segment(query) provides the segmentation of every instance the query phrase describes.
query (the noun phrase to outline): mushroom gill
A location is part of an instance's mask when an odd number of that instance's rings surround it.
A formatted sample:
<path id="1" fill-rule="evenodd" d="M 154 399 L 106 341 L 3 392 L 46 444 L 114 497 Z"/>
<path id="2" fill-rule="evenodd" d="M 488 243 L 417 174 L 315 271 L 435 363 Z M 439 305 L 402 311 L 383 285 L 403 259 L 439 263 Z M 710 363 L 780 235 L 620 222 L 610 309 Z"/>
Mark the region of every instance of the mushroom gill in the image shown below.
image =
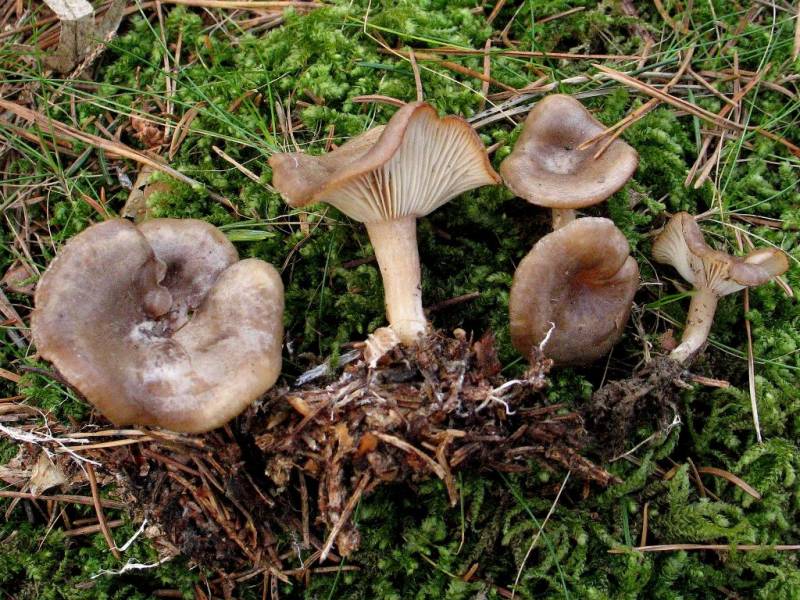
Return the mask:
<path id="1" fill-rule="evenodd" d="M 390 325 L 404 344 L 413 344 L 426 329 L 427 323 L 422 307 L 419 257 L 416 238 L 416 219 L 426 215 L 458 195 L 479 186 L 496 184 L 501 180 L 491 167 L 483 144 L 468 123 L 456 116 L 439 117 L 429 104 L 418 102 L 402 106 L 386 125 L 368 131 L 326 155 L 312 156 L 302 153 L 276 154 L 270 157 L 269 163 L 273 170 L 273 183 L 290 205 L 296 207 L 318 202 L 329 203 L 353 219 L 365 223 L 383 277 L 387 315 Z"/>

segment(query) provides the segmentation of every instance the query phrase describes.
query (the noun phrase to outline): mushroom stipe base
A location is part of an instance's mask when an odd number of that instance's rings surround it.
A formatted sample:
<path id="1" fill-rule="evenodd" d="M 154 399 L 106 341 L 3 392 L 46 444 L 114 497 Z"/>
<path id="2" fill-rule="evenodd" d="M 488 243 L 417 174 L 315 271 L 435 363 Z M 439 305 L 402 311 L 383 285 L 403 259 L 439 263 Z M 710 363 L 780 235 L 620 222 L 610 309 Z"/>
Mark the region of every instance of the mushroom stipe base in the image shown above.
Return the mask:
<path id="1" fill-rule="evenodd" d="M 590 441 L 580 415 L 544 403 L 550 361 L 539 355 L 521 380 L 503 380 L 490 336 L 473 343 L 464 337 L 429 336 L 421 347 L 396 348 L 383 357 L 375 369 L 368 369 L 362 360 L 346 367 L 338 379 L 325 385 L 273 390 L 266 398 L 228 426 L 194 438 L 176 437 L 105 451 L 100 460 L 113 472 L 124 473 L 136 505 L 161 529 L 161 541 L 199 563 L 231 573 L 259 566 L 284 570 L 295 561 L 278 556 L 277 541 L 288 537 L 313 548 L 335 562 L 359 547 L 360 535 L 352 523 L 353 510 L 360 497 L 387 483 L 397 485 L 397 494 L 410 494 L 402 485 L 434 477 L 443 480 L 452 505 L 459 500 L 454 472 L 463 468 L 513 472 L 528 471 L 532 460 L 548 468 L 570 469 L 573 475 L 605 487 L 616 478 L 580 454 Z"/>

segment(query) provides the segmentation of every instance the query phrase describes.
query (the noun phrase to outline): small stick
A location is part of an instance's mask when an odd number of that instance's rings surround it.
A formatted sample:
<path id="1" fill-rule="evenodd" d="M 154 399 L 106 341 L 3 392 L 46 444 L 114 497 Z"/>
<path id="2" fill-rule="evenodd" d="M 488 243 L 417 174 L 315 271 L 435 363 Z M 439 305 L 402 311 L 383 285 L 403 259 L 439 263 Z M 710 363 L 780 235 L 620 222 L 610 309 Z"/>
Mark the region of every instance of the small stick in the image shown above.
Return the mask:
<path id="1" fill-rule="evenodd" d="M 338 535 L 342 528 L 349 518 L 363 492 L 370 480 L 369 473 L 365 473 L 361 478 L 354 492 L 348 501 L 343 510 L 338 521 L 331 531 L 325 544 L 320 554 L 319 562 L 322 563 L 326 560 Z"/>
<path id="2" fill-rule="evenodd" d="M 446 474 L 440 465 L 429 456 L 414 446 L 394 436 L 378 432 L 371 432 L 377 437 L 383 441 L 400 449 L 416 455 L 420 457 L 443 482 L 446 478 Z"/>
<path id="3" fill-rule="evenodd" d="M 214 8 L 240 10 L 252 10 L 275 9 L 280 10 L 291 7 L 298 9 L 315 9 L 324 6 L 322 3 L 309 1 L 295 0 L 261 1 L 263 0 L 161 0 L 161 4 L 169 4 L 212 9 Z"/>
<path id="4" fill-rule="evenodd" d="M 489 16 L 486 18 L 487 24 L 491 25 L 494 20 L 505 5 L 507 0 L 498 0 Z"/>
<path id="5" fill-rule="evenodd" d="M 216 145 L 212 145 L 212 149 L 215 153 L 226 161 L 247 177 L 256 183 L 261 183 L 259 177 L 251 171 L 231 157 L 218 147 Z"/>
<path id="6" fill-rule="evenodd" d="M 490 53 L 492 42 L 491 37 L 485 41 L 483 64 L 483 74 L 489 79 L 491 75 L 491 58 Z M 481 96 L 479 104 L 479 111 L 485 110 L 486 98 L 489 92 L 489 81 L 483 80 L 481 87 Z"/>
<path id="7" fill-rule="evenodd" d="M 413 73 L 415 83 L 416 93 L 416 98 L 417 102 L 421 102 L 424 100 L 424 96 L 420 73 L 415 54 L 413 50 L 414 49 L 410 49 L 408 55 L 411 65 Z"/>
<path id="8" fill-rule="evenodd" d="M 96 533 L 103 530 L 99 522 L 98 524 L 90 525 L 66 530 L 63 532 L 66 537 L 74 537 Z M 116 520 L 108 521 L 106 524 L 107 528 L 111 529 L 123 525 L 125 521 L 121 518 Z"/>
<path id="9" fill-rule="evenodd" d="M 800 3 L 798 3 L 795 20 L 795 28 L 793 45 L 792 60 L 796 60 L 800 54 Z"/>
<path id="10" fill-rule="evenodd" d="M 435 312 L 444 308 L 470 301 L 480 297 L 481 293 L 477 291 L 474 291 L 451 298 L 430 306 L 424 310 L 429 313 Z"/>
<path id="11" fill-rule="evenodd" d="M 104 537 L 113 555 L 117 560 L 121 560 L 121 555 L 117 548 L 114 540 L 111 534 L 106 521 L 101 503 L 95 474 L 93 466 L 87 462 L 86 467 L 87 473 L 98 521 L 98 526 Z"/>
<path id="12" fill-rule="evenodd" d="M 714 544 L 667 544 L 663 545 L 643 546 L 629 548 L 632 550 L 640 552 L 661 552 L 684 551 L 701 551 L 705 550 L 718 551 L 800 551 L 800 545 L 766 545 L 748 544 L 736 545 Z M 622 554 L 630 551 L 626 548 L 613 548 L 608 550 L 608 554 Z"/>
<path id="13" fill-rule="evenodd" d="M 507 50 L 498 50 L 491 53 L 492 56 L 533 57 L 548 58 L 570 60 L 605 60 L 634 61 L 639 60 L 640 56 L 636 55 L 602 54 L 590 54 L 555 52 L 533 51 Z M 444 47 L 424 49 L 425 53 L 445 54 L 455 56 L 464 55 L 466 56 L 483 54 L 484 50 Z M 417 50 L 417 56 L 420 57 L 420 52 Z"/>
<path id="14" fill-rule="evenodd" d="M 418 52 L 416 54 L 416 58 L 435 62 L 443 67 L 460 74 L 478 79 L 482 81 L 487 81 L 491 84 L 511 92 L 517 92 L 516 88 L 513 87 L 486 76 L 482 73 L 453 62 L 445 60 L 428 52 Z M 411 53 L 399 50 L 393 50 L 392 53 L 408 59 Z M 380 49 L 381 52 L 386 53 L 385 49 Z M 481 53 L 484 51 L 477 51 Z"/>
<path id="15" fill-rule="evenodd" d="M 32 493 L 2 490 L 0 490 L 0 498 L 9 498 L 31 500 L 56 501 L 90 506 L 94 506 L 94 499 L 90 497 L 60 494 L 50 495 L 36 495 Z M 128 505 L 123 502 L 104 499 L 99 499 L 102 507 L 112 509 L 125 509 Z"/>
<path id="16" fill-rule="evenodd" d="M 116 440 L 95 444 L 76 446 L 62 447 L 56 448 L 56 452 L 63 453 L 72 453 L 75 451 L 91 450 L 135 444 L 145 442 L 151 441 L 155 438 L 148 436 L 143 436 L 135 439 L 126 439 Z"/>

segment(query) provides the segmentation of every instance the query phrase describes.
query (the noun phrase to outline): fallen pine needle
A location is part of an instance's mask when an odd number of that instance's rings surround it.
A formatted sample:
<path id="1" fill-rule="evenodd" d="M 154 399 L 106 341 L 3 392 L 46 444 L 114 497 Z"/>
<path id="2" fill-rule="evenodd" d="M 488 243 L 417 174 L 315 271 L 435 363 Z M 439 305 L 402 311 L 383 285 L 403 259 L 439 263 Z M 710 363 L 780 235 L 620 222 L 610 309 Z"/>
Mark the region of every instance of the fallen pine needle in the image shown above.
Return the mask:
<path id="1" fill-rule="evenodd" d="M 63 502 L 91 506 L 94 504 L 93 498 L 83 496 L 59 494 L 53 495 L 37 495 L 27 492 L 23 492 L 0 490 L 0 498 L 16 498 L 30 500 L 53 501 Z M 101 499 L 100 502 L 104 508 L 115 509 L 123 509 L 130 506 L 123 502 L 105 499 Z"/>
<path id="2" fill-rule="evenodd" d="M 514 599 L 518 584 L 526 563 L 528 559 L 543 531 L 546 525 L 556 508 L 560 499 L 562 493 L 571 474 L 571 471 L 568 471 L 550 508 L 546 516 L 533 539 L 523 559 L 517 574 L 512 590 L 511 599 Z"/>
<path id="3" fill-rule="evenodd" d="M 756 499 L 761 501 L 762 497 L 761 494 L 739 477 L 725 470 L 713 467 L 699 467 L 697 469 L 698 473 L 713 475 L 725 479 L 735 485 Z"/>
<path id="4" fill-rule="evenodd" d="M 800 551 L 800 545 L 767 545 L 747 544 L 737 545 L 733 544 L 729 545 L 721 544 L 667 544 L 663 545 L 641 546 L 629 548 L 613 548 L 608 550 L 608 554 L 623 554 L 632 550 L 640 552 L 661 552 L 684 551 L 702 551 L 706 550 L 713 551 Z"/>
<path id="5" fill-rule="evenodd" d="M 121 560 L 121 555 L 112 536 L 109 528 L 107 524 L 100 499 L 97 482 L 93 466 L 87 463 L 86 470 L 92 495 L 99 528 L 108 545 L 111 552 L 117 560 Z"/>

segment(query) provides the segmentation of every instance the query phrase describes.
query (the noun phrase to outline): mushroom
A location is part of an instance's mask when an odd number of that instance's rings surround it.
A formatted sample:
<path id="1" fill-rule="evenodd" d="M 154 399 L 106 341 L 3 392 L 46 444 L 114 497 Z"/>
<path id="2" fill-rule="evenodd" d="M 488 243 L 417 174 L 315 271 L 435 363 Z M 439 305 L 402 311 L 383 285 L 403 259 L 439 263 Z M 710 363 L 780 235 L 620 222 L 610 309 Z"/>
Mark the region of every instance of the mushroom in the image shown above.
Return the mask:
<path id="1" fill-rule="evenodd" d="M 706 244 L 702 233 L 693 216 L 685 212 L 679 212 L 672 217 L 654 242 L 652 252 L 653 258 L 659 262 L 672 265 L 686 281 L 694 287 L 685 328 L 680 344 L 670 353 L 670 357 L 683 364 L 700 349 L 706 341 L 712 324 L 719 298 L 748 287 L 761 285 L 782 274 L 789 268 L 786 254 L 779 250 L 771 248 L 755 250 L 743 257 L 734 256 L 713 249 Z"/>
<path id="2" fill-rule="evenodd" d="M 632 176 L 638 165 L 638 153 L 622 140 L 615 140 L 598 158 L 594 158 L 592 149 L 579 149 L 580 144 L 606 129 L 578 100 L 568 95 L 554 94 L 542 99 L 528 115 L 519 138 L 512 152 L 502 163 L 499 170 L 507 186 L 518 196 L 534 204 L 552 209 L 554 230 L 559 228 L 575 219 L 575 210 L 602 202 L 619 190 Z"/>
<path id="3" fill-rule="evenodd" d="M 324 156 L 313 156 L 302 153 L 273 154 L 268 161 L 273 170 L 273 183 L 291 207 L 299 207 L 318 202 L 327 202 L 355 220 L 365 223 L 383 279 L 387 316 L 391 327 L 403 344 L 412 344 L 426 329 L 427 323 L 422 306 L 420 281 L 421 275 L 416 236 L 416 221 L 461 193 L 480 186 L 499 183 L 500 179 L 491 166 L 484 147 L 474 130 L 461 117 L 451 116 L 440 118 L 429 104 L 418 102 L 405 105 L 395 113 L 386 126 L 373 128 Z"/>
<path id="4" fill-rule="evenodd" d="M 273 266 L 254 258 L 235 262 L 236 250 L 215 228 L 196 221 L 154 220 L 141 228 L 119 218 L 91 226 L 70 240 L 54 259 L 37 286 L 31 325 L 34 341 L 41 356 L 51 361 L 64 377 L 116 425 L 142 424 L 195 433 L 213 429 L 233 418 L 275 383 L 281 368 L 283 285 Z M 205 271 L 203 256 L 209 261 Z"/>
<path id="5" fill-rule="evenodd" d="M 629 246 L 625 237 L 609 219 L 589 217 L 573 221 L 540 239 L 519 265 L 515 273 L 509 299 L 511 342 L 524 356 L 529 357 L 534 346 L 546 344 L 545 354 L 559 365 L 578 365 L 590 363 L 608 352 L 621 336 L 629 315 L 633 298 L 639 283 L 638 264 L 629 254 Z"/>

